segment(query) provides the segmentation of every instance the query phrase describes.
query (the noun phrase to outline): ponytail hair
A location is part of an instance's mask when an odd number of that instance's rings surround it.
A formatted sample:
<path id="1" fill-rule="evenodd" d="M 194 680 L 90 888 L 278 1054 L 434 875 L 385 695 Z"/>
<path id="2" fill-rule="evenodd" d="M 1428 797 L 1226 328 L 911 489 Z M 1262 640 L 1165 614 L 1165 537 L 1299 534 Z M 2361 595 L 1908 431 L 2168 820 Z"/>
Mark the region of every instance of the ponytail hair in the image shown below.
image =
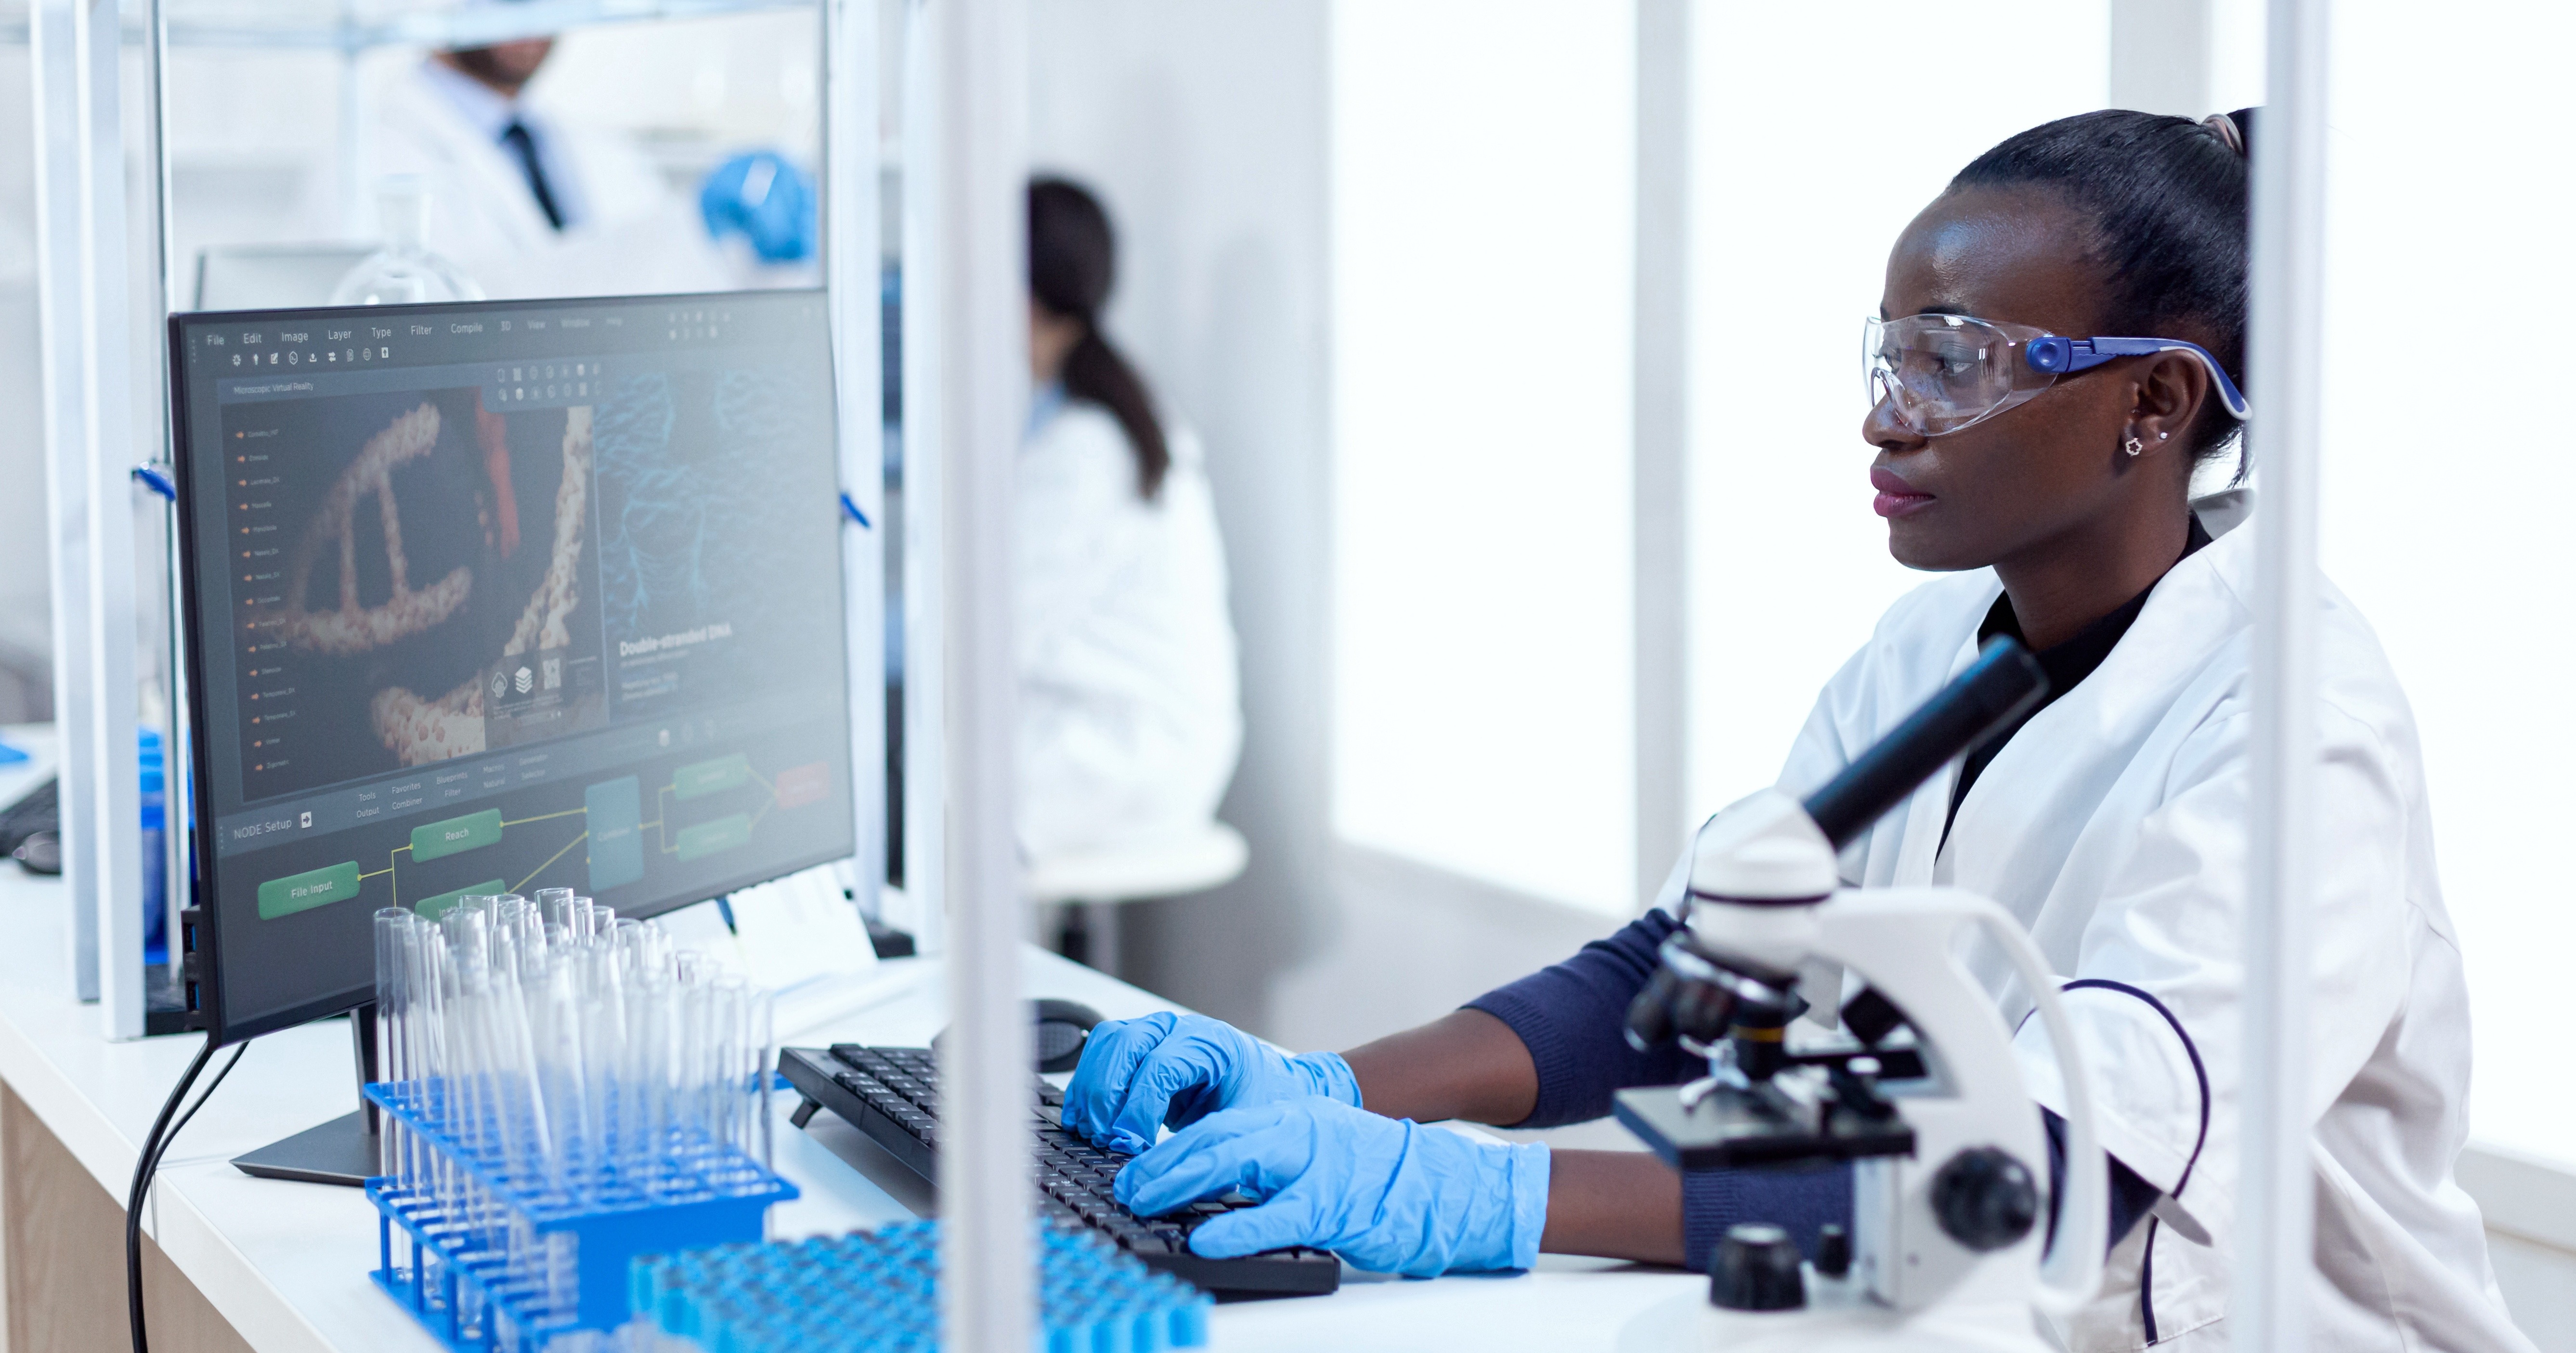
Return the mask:
<path id="1" fill-rule="evenodd" d="M 1155 501 L 1170 467 L 1170 448 L 1142 378 L 1100 331 L 1098 315 L 1115 281 L 1115 240 L 1106 212 L 1091 193 L 1067 179 L 1049 177 L 1032 180 L 1027 189 L 1028 282 L 1033 299 L 1048 313 L 1077 323 L 1081 334 L 1064 361 L 1060 379 L 1068 399 L 1101 406 L 1119 422 L 1136 459 L 1140 498 Z"/>
<path id="2" fill-rule="evenodd" d="M 2201 120 L 2108 109 L 2067 117 L 2014 135 L 1976 159 L 1955 177 L 1950 188 L 2036 186 L 2058 192 L 2091 219 L 2090 253 L 2104 284 L 2103 333 L 2163 337 L 2184 326 L 2198 326 L 2207 347 L 2239 389 L 2246 389 L 2250 152 L 2259 109 L 2249 108 Z M 2237 446 L 2240 483 L 2246 471 L 2241 445 L 2242 426 L 2211 399 L 2187 437 L 2196 459 L 2215 459 Z"/>

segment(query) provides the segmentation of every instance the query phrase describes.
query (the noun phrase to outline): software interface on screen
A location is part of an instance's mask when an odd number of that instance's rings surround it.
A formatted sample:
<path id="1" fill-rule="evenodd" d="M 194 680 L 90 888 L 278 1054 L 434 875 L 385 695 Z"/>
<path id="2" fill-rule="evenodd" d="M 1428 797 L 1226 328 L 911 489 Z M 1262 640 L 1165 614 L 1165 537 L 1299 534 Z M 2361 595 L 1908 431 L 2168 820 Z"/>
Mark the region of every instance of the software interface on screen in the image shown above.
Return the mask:
<path id="1" fill-rule="evenodd" d="M 781 294 L 187 317 L 175 322 L 192 595 L 201 815 L 226 1026 L 302 1018 L 372 981 L 371 913 L 389 905 L 436 914 L 464 895 L 571 886 L 630 916 L 648 914 L 850 853 L 853 845 L 840 544 L 827 326 L 818 294 Z"/>

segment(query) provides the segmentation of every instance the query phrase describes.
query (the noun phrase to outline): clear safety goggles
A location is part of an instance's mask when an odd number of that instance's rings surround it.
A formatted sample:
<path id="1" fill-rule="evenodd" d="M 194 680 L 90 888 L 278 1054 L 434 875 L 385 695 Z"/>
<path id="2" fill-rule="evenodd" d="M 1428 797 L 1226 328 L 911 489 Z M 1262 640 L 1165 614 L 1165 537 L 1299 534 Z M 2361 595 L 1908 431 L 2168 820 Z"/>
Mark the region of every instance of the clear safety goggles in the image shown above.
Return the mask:
<path id="1" fill-rule="evenodd" d="M 2251 415 L 2245 399 L 2213 356 L 2200 346 L 2180 340 L 2130 337 L 2065 338 L 2035 327 L 1960 315 L 1920 314 L 1891 320 L 1865 319 L 1864 366 L 1867 393 L 1873 407 L 1892 401 L 1894 414 L 1902 424 L 1928 438 L 1959 431 L 2035 398 L 2062 376 L 2077 373 L 2121 357 L 2170 352 L 2189 352 L 2207 367 L 2223 405 L 2240 422 Z"/>

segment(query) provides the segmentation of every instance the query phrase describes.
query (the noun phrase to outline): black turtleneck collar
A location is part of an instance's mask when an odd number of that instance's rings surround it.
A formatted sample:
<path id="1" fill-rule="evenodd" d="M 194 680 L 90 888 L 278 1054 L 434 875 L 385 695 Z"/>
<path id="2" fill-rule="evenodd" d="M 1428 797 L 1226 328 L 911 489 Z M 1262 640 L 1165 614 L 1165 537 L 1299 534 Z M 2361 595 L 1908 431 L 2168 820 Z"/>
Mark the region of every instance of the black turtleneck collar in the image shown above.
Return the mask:
<path id="1" fill-rule="evenodd" d="M 2124 604 L 2059 644 L 2033 654 L 2048 677 L 2048 691 L 2038 705 L 1967 755 L 1951 796 L 1943 841 L 1966 794 L 1993 759 L 2028 720 L 2084 680 L 2105 661 L 2142 612 L 2154 590 L 2153 584 Z M 1979 646 L 2000 635 L 2027 642 L 2008 594 L 1999 594 L 1978 632 Z M 2186 545 L 2177 563 L 2213 541 L 2195 514 L 2190 515 Z"/>

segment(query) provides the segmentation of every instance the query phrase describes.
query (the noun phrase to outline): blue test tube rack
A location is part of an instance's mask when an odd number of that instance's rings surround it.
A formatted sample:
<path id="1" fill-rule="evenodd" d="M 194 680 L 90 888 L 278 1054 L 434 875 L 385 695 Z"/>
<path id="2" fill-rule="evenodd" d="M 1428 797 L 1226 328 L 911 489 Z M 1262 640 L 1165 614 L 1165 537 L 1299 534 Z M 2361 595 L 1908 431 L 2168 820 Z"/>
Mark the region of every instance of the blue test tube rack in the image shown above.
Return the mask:
<path id="1" fill-rule="evenodd" d="M 762 1240 L 768 1206 L 799 1196 L 795 1187 L 728 1142 L 675 1142 L 643 1171 L 618 1171 L 571 1183 L 536 1180 L 447 1133 L 443 1087 L 434 1082 L 369 1083 L 364 1092 L 438 1171 L 449 1171 L 449 1188 L 407 1188 L 390 1175 L 368 1180 L 364 1192 L 379 1212 L 379 1264 L 372 1279 L 447 1347 L 460 1353 L 542 1353 L 582 1346 L 629 1321 L 630 1268 L 638 1257 Z"/>
<path id="2" fill-rule="evenodd" d="M 942 1306 L 938 1288 L 939 1230 L 936 1221 L 914 1221 L 849 1235 L 778 1243 L 728 1245 L 634 1262 L 632 1304 L 642 1331 L 629 1347 L 702 1353 L 926 1353 L 939 1347 Z M 1036 1226 L 1038 1294 L 1032 1353 L 1158 1353 L 1207 1345 L 1212 1299 L 1170 1275 L 1155 1273 L 1093 1232 L 1041 1222 Z"/>

